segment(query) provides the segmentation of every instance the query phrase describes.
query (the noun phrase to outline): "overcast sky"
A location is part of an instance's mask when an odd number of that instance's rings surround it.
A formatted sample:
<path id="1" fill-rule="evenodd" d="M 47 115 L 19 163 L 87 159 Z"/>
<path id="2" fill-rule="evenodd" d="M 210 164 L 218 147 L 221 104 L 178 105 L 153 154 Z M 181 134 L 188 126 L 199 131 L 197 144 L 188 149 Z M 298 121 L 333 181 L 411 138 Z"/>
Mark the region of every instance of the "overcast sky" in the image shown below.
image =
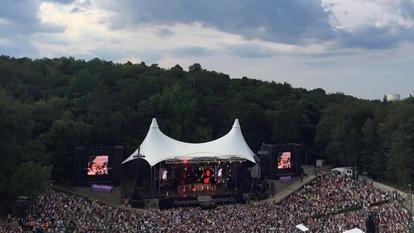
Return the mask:
<path id="1" fill-rule="evenodd" d="M 414 0 L 164 0 L 2 0 L 0 7 L 0 53 L 11 56 L 33 58 L 71 56 L 82 59 L 100 58 L 117 62 L 136 62 L 157 63 L 162 67 L 168 68 L 178 64 L 185 68 L 194 63 L 200 63 L 204 68 L 230 74 L 234 78 L 247 77 L 291 83 L 294 87 L 315 88 L 321 87 L 330 92 L 341 92 L 363 98 L 380 99 L 387 93 L 400 93 L 404 97 L 414 92 Z"/>

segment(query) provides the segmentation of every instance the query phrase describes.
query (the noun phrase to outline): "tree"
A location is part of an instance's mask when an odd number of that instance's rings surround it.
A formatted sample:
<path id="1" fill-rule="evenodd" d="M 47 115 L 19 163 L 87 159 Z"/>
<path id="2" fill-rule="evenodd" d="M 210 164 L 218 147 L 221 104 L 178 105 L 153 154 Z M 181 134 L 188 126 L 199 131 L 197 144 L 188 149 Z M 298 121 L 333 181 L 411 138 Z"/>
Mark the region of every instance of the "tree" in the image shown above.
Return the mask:
<path id="1" fill-rule="evenodd" d="M 399 184 L 405 186 L 408 184 L 413 174 L 413 159 L 412 155 L 413 151 L 411 142 L 412 140 L 412 136 L 408 134 L 401 129 L 397 129 L 392 135 L 391 143 L 389 150 L 386 154 L 387 170 L 388 177 L 392 180 L 396 181 Z"/>
<path id="2" fill-rule="evenodd" d="M 6 209 L 10 209 L 17 196 L 23 195 L 30 196 L 37 196 L 45 187 L 50 175 L 50 169 L 44 163 L 47 161 L 40 161 L 36 150 L 42 150 L 35 146 L 35 139 L 31 139 L 32 118 L 30 112 L 31 108 L 13 99 L 5 94 L 4 91 L 0 90 L 0 156 L 0 201 L 0 215 Z M 36 149 L 33 153 L 29 154 L 31 149 Z M 38 163 L 31 163 L 36 160 Z"/>
<path id="3" fill-rule="evenodd" d="M 52 172 L 53 176 L 56 180 L 61 181 L 70 179 L 72 172 L 73 150 L 74 152 L 75 147 L 80 146 L 88 145 L 88 139 L 91 126 L 81 121 L 77 121 L 73 120 L 70 116 L 66 116 L 60 120 L 56 120 L 53 124 L 49 132 L 41 135 L 41 139 L 48 149 L 48 153 L 51 155 L 53 163 L 53 168 Z"/>
<path id="4" fill-rule="evenodd" d="M 52 172 L 52 178 L 61 182 L 67 181 L 71 176 L 73 149 L 78 145 L 106 146 L 122 144 L 128 154 L 143 140 L 152 117 L 158 117 L 161 130 L 177 139 L 192 142 L 208 141 L 223 136 L 231 126 L 235 118 L 239 119 L 247 142 L 256 152 L 262 143 L 283 143 L 292 142 L 304 144 L 305 153 L 315 158 L 325 157 L 331 163 L 338 166 L 358 164 L 360 169 L 378 178 L 401 183 L 413 178 L 411 171 L 414 167 L 408 157 L 414 144 L 414 140 L 411 136 L 414 131 L 414 102 L 412 97 L 400 102 L 385 103 L 358 99 L 341 93 L 328 94 L 322 89 L 308 90 L 293 87 L 287 83 L 268 82 L 246 77 L 235 79 L 226 74 L 206 70 L 198 63 L 191 65 L 187 73 L 178 64 L 170 69 L 164 69 L 155 64 L 148 67 L 144 62 L 137 64 L 129 63 L 119 64 L 99 59 L 87 61 L 66 57 L 50 59 L 31 59 L 0 56 L 0 152 L 0 195 L 10 197 L 27 191 L 18 187 L 13 194 L 4 192 L 15 181 L 29 179 L 16 172 L 25 170 L 30 166 Z M 41 190 L 44 183 L 35 183 L 33 190 Z"/>
<path id="5" fill-rule="evenodd" d="M 180 65 L 176 64 L 175 66 L 171 68 L 171 71 L 182 72 L 183 72 L 183 69 Z"/>
<path id="6" fill-rule="evenodd" d="M 201 65 L 197 63 L 193 63 L 195 64 L 189 66 L 189 72 L 194 72 L 201 71 L 202 69 Z"/>
<path id="7" fill-rule="evenodd" d="M 360 165 L 363 171 L 367 171 L 369 175 L 373 176 L 375 178 L 385 178 L 386 161 L 384 153 L 384 143 L 382 138 L 378 131 L 378 121 L 370 118 L 365 123 L 362 128 L 363 138 L 363 147 L 361 153 L 361 161 Z"/>

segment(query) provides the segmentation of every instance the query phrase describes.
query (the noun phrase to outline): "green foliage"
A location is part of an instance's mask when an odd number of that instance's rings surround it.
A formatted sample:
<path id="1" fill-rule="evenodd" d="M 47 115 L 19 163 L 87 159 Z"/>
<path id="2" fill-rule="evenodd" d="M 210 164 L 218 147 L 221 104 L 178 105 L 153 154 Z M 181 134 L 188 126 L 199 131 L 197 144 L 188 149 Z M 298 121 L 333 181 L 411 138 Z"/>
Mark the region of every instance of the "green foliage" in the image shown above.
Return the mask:
<path id="1" fill-rule="evenodd" d="M 22 103 L 10 97 L 2 90 L 0 90 L 0 169 L 0 205 L 0 213 L 6 208 L 10 208 L 16 197 L 20 195 L 34 196 L 40 193 L 45 187 L 50 175 L 50 168 L 46 165 L 47 161 L 42 155 L 44 148 L 37 138 L 32 136 L 32 129 L 34 126 L 32 119 L 33 118 L 31 106 Z"/>
<path id="2" fill-rule="evenodd" d="M 368 171 L 370 175 L 404 185 L 412 179 L 414 165 L 412 160 L 414 123 L 414 102 L 412 97 L 400 103 L 391 103 L 361 100 L 339 93 L 327 95 L 323 89 L 308 90 L 293 88 L 287 83 L 268 82 L 247 78 L 231 79 L 228 75 L 203 69 L 199 63 L 191 65 L 187 73 L 178 64 L 170 69 L 161 69 L 158 65 L 134 64 L 130 63 L 116 64 L 98 59 L 87 61 L 64 58 L 31 60 L 27 58 L 17 59 L 0 55 L 0 196 L 11 199 L 17 195 L 38 193 L 43 188 L 49 175 L 55 180 L 64 181 L 70 178 L 72 171 L 73 148 L 82 145 L 106 146 L 124 145 L 126 157 L 143 140 L 152 117 L 158 117 L 161 130 L 177 139 L 192 142 L 208 141 L 222 136 L 227 133 L 235 118 L 239 118 L 247 143 L 257 152 L 262 143 L 303 143 L 309 163 L 318 158 L 325 158 L 337 166 L 358 165 L 359 171 Z M 10 189 L 11 184 L 19 183 L 27 185 Z M 30 169 L 37 170 L 40 174 L 31 174 Z"/>
<path id="3" fill-rule="evenodd" d="M 355 100 L 346 104 L 339 102 L 328 105 L 323 111 L 322 117 L 318 125 L 316 140 L 316 146 L 323 156 L 337 165 L 357 166 L 360 171 L 365 171 L 375 178 L 396 184 L 401 187 L 405 187 L 408 183 L 412 182 L 414 165 L 413 157 L 414 141 L 412 135 L 414 131 L 414 105 L 410 99 L 401 102 L 393 103 L 374 101 L 369 101 Z"/>
<path id="4" fill-rule="evenodd" d="M 16 167 L 7 181 L 7 190 L 4 190 L 10 195 L 6 199 L 17 196 L 22 195 L 24 196 L 35 197 L 44 191 L 47 186 L 50 176 L 50 172 L 51 168 L 37 164 L 32 163 L 28 162 L 23 162 Z"/>
<path id="5" fill-rule="evenodd" d="M 389 151 L 386 152 L 387 172 L 389 178 L 396 181 L 400 184 L 408 185 L 410 176 L 412 173 L 412 167 L 407 165 L 413 164 L 413 160 L 412 153 L 413 151 L 411 146 L 412 136 L 407 134 L 402 130 L 398 129 L 392 134 L 392 138 L 389 147 Z"/>
<path id="6" fill-rule="evenodd" d="M 91 127 L 87 124 L 81 121 L 76 121 L 68 117 L 65 117 L 62 119 L 54 121 L 52 126 L 48 132 L 41 135 L 41 140 L 49 151 L 46 152 L 50 153 L 50 157 L 52 157 L 53 171 L 53 175 L 57 180 L 68 179 L 71 177 L 72 172 L 73 150 L 76 146 L 87 145 Z"/>

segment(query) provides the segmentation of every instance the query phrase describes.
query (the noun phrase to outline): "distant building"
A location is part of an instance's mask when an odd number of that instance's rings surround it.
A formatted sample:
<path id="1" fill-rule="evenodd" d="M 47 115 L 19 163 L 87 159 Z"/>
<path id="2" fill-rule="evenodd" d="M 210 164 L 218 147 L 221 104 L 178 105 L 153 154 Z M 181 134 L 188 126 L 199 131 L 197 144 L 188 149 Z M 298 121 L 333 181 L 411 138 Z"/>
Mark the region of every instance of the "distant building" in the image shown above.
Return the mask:
<path id="1" fill-rule="evenodd" d="M 401 95 L 399 94 L 388 94 L 384 96 L 384 99 L 387 101 L 391 102 L 400 101 L 401 99 Z"/>

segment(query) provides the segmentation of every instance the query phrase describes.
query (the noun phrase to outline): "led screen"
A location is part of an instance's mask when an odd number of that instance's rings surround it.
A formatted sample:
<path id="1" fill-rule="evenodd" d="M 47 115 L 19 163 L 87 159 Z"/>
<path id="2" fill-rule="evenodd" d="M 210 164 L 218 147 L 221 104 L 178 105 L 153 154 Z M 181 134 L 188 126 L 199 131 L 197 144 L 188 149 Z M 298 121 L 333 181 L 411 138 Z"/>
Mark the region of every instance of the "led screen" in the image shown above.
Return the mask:
<path id="1" fill-rule="evenodd" d="M 108 155 L 98 155 L 94 156 L 90 156 L 89 159 L 87 173 L 88 176 L 104 175 L 108 175 Z"/>
<path id="2" fill-rule="evenodd" d="M 292 168 L 292 159 L 291 152 L 282 152 L 278 158 L 277 161 L 277 168 L 280 169 L 288 169 Z"/>

